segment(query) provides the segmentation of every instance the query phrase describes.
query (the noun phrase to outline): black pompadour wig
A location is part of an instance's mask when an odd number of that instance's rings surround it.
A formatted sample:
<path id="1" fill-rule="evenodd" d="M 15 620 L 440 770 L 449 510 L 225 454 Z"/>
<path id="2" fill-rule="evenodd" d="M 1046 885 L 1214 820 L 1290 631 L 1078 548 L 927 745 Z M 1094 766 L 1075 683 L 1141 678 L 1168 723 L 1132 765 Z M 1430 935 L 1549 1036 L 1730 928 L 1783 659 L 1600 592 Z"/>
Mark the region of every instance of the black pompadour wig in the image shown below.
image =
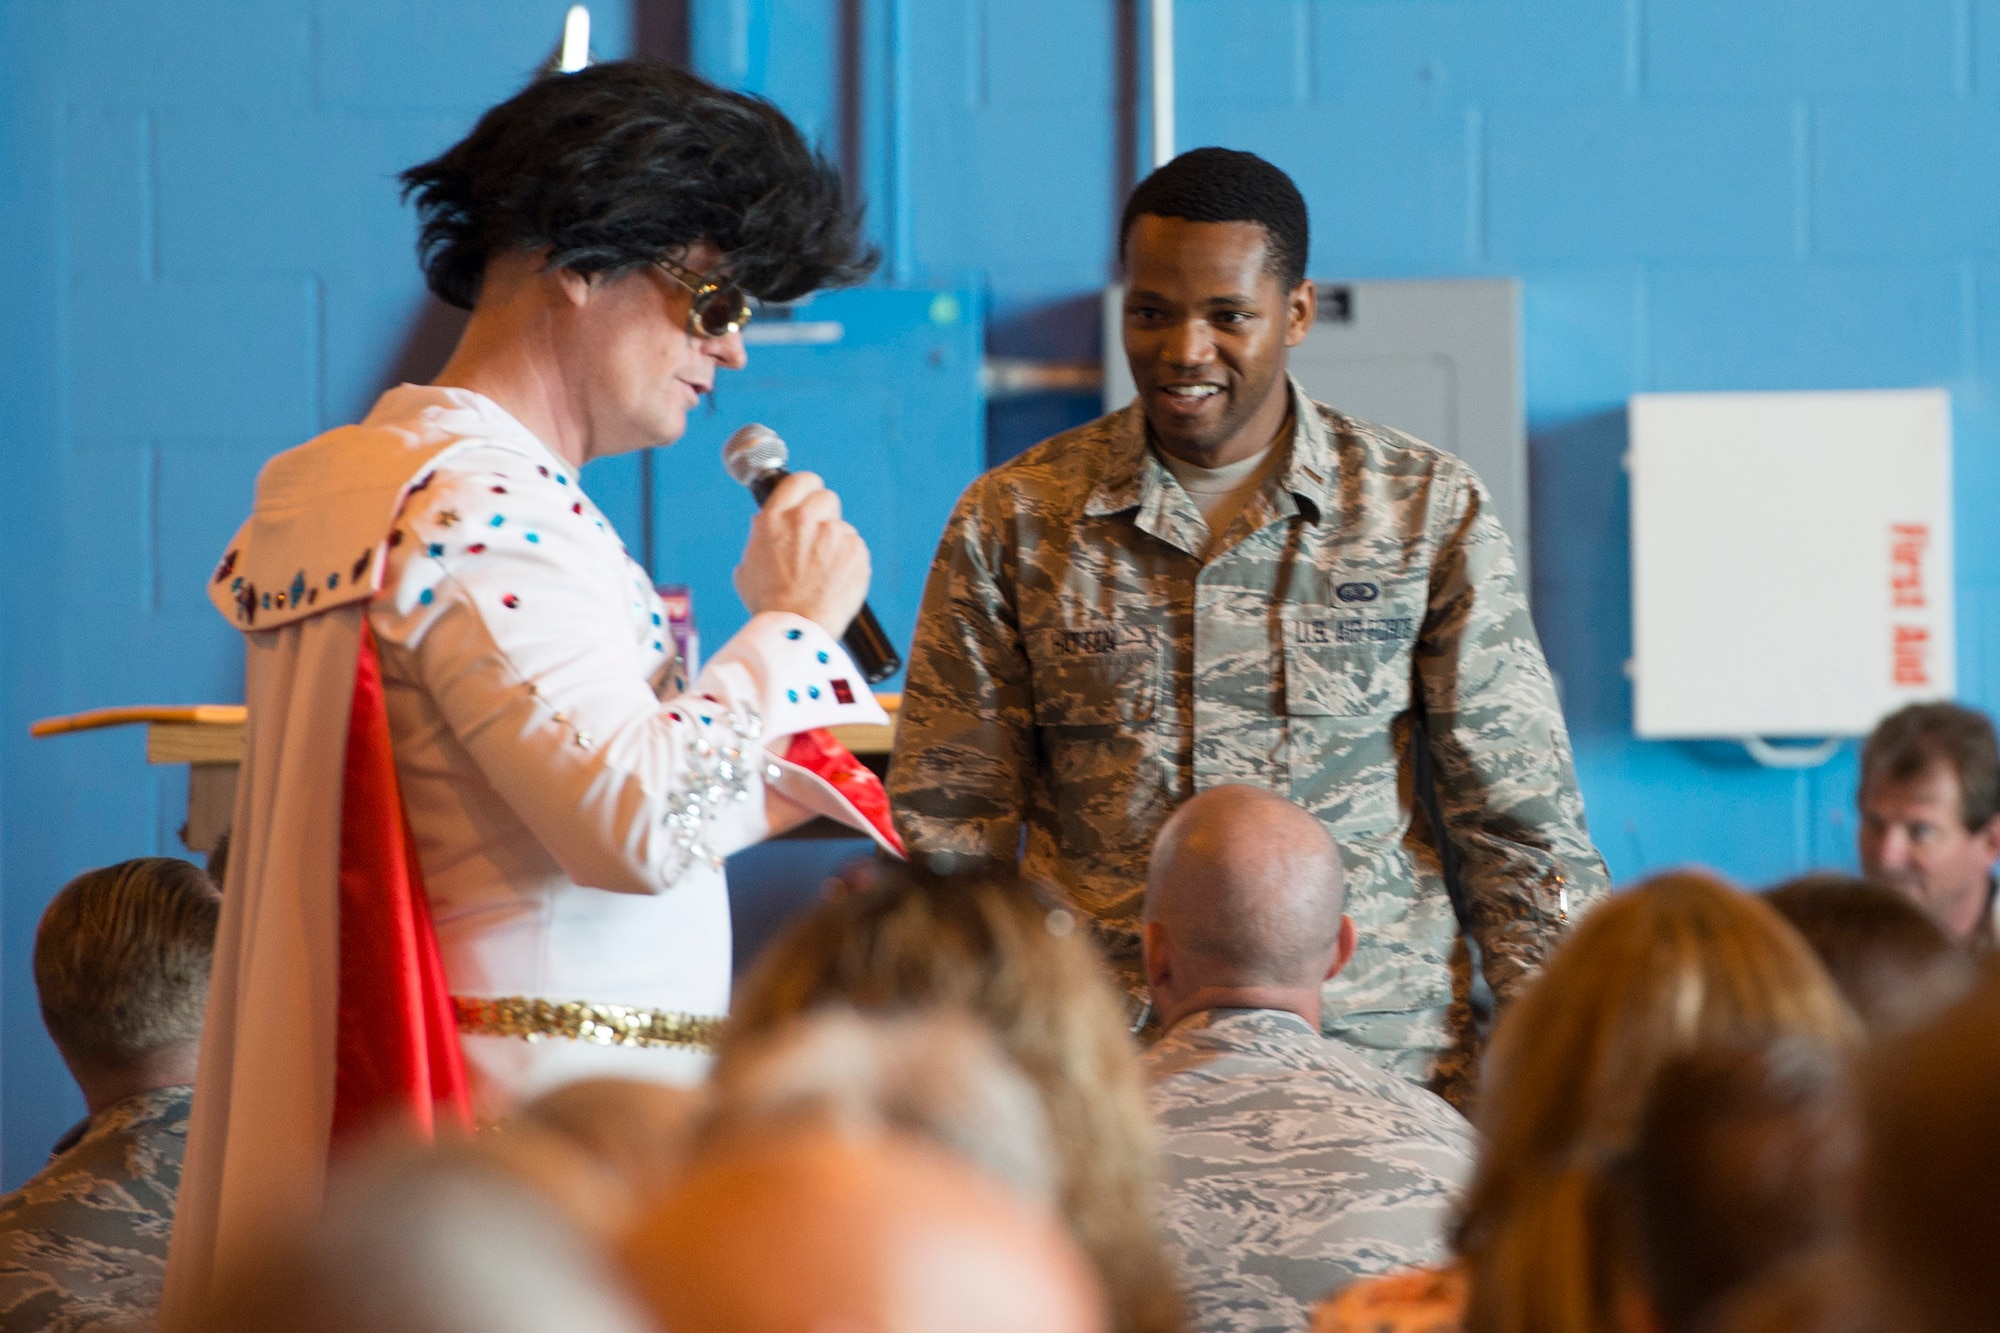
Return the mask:
<path id="1" fill-rule="evenodd" d="M 1119 255 L 1122 264 L 1132 224 L 1142 214 L 1201 222 L 1244 222 L 1260 224 L 1267 232 L 1267 266 L 1288 292 L 1304 280 L 1309 246 L 1309 222 L 1305 200 L 1287 173 L 1251 152 L 1204 146 L 1181 154 L 1143 180 L 1129 196 L 1120 222 Z"/>
<path id="2" fill-rule="evenodd" d="M 764 99 L 722 89 L 697 76 L 651 61 L 601 63 L 574 73 L 546 76 L 486 113 L 468 136 L 437 158 L 402 173 L 405 198 L 414 198 L 421 221 L 419 254 L 430 290 L 454 306 L 472 308 L 489 258 L 508 249 L 547 250 L 549 265 L 587 274 L 629 271 L 706 238 L 727 256 L 729 271 L 746 290 L 765 301 L 791 301 L 819 288 L 856 283 L 872 271 L 878 255 L 859 236 L 859 209 L 846 202 L 837 168 L 809 146 L 781 111 Z"/>

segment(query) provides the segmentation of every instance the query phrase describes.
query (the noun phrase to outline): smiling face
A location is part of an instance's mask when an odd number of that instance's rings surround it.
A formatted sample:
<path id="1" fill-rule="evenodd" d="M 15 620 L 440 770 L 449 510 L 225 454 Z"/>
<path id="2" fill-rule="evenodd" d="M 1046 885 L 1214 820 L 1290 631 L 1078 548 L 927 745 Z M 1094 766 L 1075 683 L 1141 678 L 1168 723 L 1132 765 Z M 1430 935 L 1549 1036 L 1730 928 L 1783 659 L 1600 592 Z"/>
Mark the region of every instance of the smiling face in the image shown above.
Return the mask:
<path id="1" fill-rule="evenodd" d="M 1285 374 L 1288 350 L 1307 336 L 1316 311 L 1316 293 L 1309 281 L 1287 292 L 1269 267 L 1268 235 L 1262 224 L 1245 222 L 1205 223 L 1141 213 L 1127 235 L 1123 335 L 1125 350 L 1144 414 L 1160 447 L 1179 458 L 1209 468 L 1242 460 L 1263 450 L 1283 422 L 1289 405 Z"/>
<path id="2" fill-rule="evenodd" d="M 748 360 L 740 332 L 717 338 L 695 337 L 688 328 L 692 292 L 660 268 L 649 265 L 616 274 L 584 279 L 568 275 L 583 288 L 557 311 L 556 345 L 562 348 L 565 379 L 581 388 L 581 404 L 587 421 L 591 456 L 604 456 L 677 441 L 686 431 L 689 412 L 713 386 L 718 368 L 740 369 Z M 705 274 L 723 261 L 721 253 L 703 241 L 675 258 L 688 270 Z"/>

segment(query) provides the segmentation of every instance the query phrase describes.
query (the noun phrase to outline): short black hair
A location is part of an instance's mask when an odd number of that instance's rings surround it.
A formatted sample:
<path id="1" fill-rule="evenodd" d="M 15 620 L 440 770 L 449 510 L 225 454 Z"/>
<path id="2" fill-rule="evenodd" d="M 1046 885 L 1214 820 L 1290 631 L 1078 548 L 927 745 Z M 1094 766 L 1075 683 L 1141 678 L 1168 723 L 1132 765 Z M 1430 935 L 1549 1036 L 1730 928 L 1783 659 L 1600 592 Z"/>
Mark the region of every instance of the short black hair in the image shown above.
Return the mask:
<path id="1" fill-rule="evenodd" d="M 727 255 L 730 273 L 754 296 L 771 301 L 794 300 L 818 288 L 858 282 L 873 269 L 877 253 L 859 237 L 859 210 L 846 204 L 838 169 L 806 144 L 794 125 L 772 104 L 654 61 L 614 61 L 543 78 L 485 114 L 468 136 L 438 157 L 401 173 L 405 197 L 414 197 L 422 224 L 418 250 L 429 288 L 445 302 L 471 309 L 490 256 L 509 249 L 548 250 L 548 264 L 587 274 L 626 272 L 705 239 Z"/>
<path id="2" fill-rule="evenodd" d="M 1974 982 L 1974 962 L 1926 910 L 1896 890 L 1837 873 L 1819 873 L 1792 879 L 1766 892 L 1765 898 L 1807 942 L 1871 1035 L 1879 1036 L 1912 1027 L 1956 1000 Z"/>
<path id="3" fill-rule="evenodd" d="M 1917 779 L 1936 764 L 1946 764 L 1956 773 L 1960 786 L 1963 824 L 1976 833 L 2000 814 L 2000 745 L 1992 720 L 1980 711 L 1949 702 L 1911 704 L 1881 720 L 1862 747 L 1860 788 L 1864 792 L 1878 778 L 1900 783 Z"/>
<path id="4" fill-rule="evenodd" d="M 1281 169 L 1251 152 L 1206 146 L 1183 153 L 1148 176 L 1130 194 L 1119 225 L 1119 258 L 1124 262 L 1130 230 L 1137 217 L 1146 214 L 1198 222 L 1248 222 L 1262 225 L 1267 234 L 1267 267 L 1288 292 L 1304 280 L 1309 248 L 1309 220 L 1305 201 L 1292 179 Z"/>

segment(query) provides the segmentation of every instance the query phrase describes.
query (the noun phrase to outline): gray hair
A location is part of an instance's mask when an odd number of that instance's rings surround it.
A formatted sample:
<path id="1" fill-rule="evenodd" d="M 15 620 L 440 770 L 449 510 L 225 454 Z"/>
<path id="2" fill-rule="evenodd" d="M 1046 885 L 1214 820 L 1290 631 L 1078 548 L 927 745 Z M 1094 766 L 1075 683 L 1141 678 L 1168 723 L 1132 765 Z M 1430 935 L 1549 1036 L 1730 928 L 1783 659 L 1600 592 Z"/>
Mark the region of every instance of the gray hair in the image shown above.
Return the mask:
<path id="1" fill-rule="evenodd" d="M 862 1137 L 896 1130 L 933 1142 L 1048 1208 L 1056 1202 L 1057 1168 L 1047 1114 L 1035 1085 L 1002 1051 L 995 1037 L 973 1017 L 951 1011 L 868 1018 L 847 1009 L 829 1009 L 810 1014 L 734 1051 L 717 1071 L 714 1102 L 702 1134 L 707 1141 L 735 1131 L 785 1127 L 808 1121 Z"/>
<path id="2" fill-rule="evenodd" d="M 265 1237 L 264 1251 L 220 1284 L 199 1324 L 211 1333 L 536 1333 L 553 1328 L 572 1333 L 646 1333 L 651 1326 L 595 1243 L 565 1213 L 561 1205 L 509 1164 L 471 1144 L 449 1145 L 433 1150 L 388 1141 L 376 1144 L 331 1180 L 325 1214 L 303 1233 Z M 560 1155 L 546 1169 L 560 1173 L 571 1161 Z M 526 1145 L 530 1155 L 548 1148 L 543 1142 Z"/>
<path id="3" fill-rule="evenodd" d="M 81 874 L 60 890 L 43 913 L 35 938 L 33 972 L 45 1025 L 65 1058 L 78 1065 L 116 1068 L 168 1046 L 200 1038 L 221 901 L 214 884 L 198 866 L 173 858 L 148 856 Z"/>

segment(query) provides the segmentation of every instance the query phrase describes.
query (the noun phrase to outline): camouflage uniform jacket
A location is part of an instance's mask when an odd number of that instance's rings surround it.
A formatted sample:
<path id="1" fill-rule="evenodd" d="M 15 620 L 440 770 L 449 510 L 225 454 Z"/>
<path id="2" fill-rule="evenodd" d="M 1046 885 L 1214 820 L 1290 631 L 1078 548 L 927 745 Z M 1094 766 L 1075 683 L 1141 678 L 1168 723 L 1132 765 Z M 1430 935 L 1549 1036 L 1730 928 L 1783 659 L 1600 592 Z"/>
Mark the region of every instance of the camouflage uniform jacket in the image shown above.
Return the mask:
<path id="1" fill-rule="evenodd" d="M 1315 1302 L 1361 1276 L 1444 1258 L 1454 1195 L 1470 1177 L 1476 1141 L 1468 1123 L 1441 1099 L 1375 1067 L 1349 1047 L 1321 1036 L 1296 1014 L 1272 1009 L 1209 1010 L 1182 1020 L 1144 1056 L 1162 1139 L 1163 1231 L 1181 1263 L 1186 1295 L 1198 1333 L 1258 1333 L 1304 1329 Z"/>
<path id="2" fill-rule="evenodd" d="M 152 1326 L 158 1314 L 193 1091 L 189 1086 L 174 1086 L 138 1094 L 115 1103 L 87 1121 L 72 1144 L 66 1140 L 44 1168 L 19 1190 L 0 1199 L 0 1333 L 63 1333 Z"/>
<path id="3" fill-rule="evenodd" d="M 1214 784 L 1251 783 L 1278 791 L 1320 816 L 1341 847 L 1362 948 L 1327 992 L 1327 1028 L 1420 1080 L 1447 1039 L 1457 925 L 1435 838 L 1413 799 L 1412 716 L 1427 714 L 1436 787 L 1490 986 L 1503 1003 L 1542 962 L 1571 913 L 1609 889 L 1604 867 L 1586 832 L 1567 735 L 1507 542 L 1482 484 L 1459 459 L 1405 435 L 1314 404 L 1294 382 L 1290 454 L 1203 561 L 1209 537 L 1197 507 L 1151 450 L 1138 404 L 1046 441 L 976 481 L 957 504 L 929 577 L 910 660 L 889 785 L 901 833 L 915 852 L 1014 858 L 1025 826 L 1025 869 L 1054 881 L 1099 926 L 1110 955 L 1137 984 L 1137 924 L 1151 839 L 1174 806 Z"/>

